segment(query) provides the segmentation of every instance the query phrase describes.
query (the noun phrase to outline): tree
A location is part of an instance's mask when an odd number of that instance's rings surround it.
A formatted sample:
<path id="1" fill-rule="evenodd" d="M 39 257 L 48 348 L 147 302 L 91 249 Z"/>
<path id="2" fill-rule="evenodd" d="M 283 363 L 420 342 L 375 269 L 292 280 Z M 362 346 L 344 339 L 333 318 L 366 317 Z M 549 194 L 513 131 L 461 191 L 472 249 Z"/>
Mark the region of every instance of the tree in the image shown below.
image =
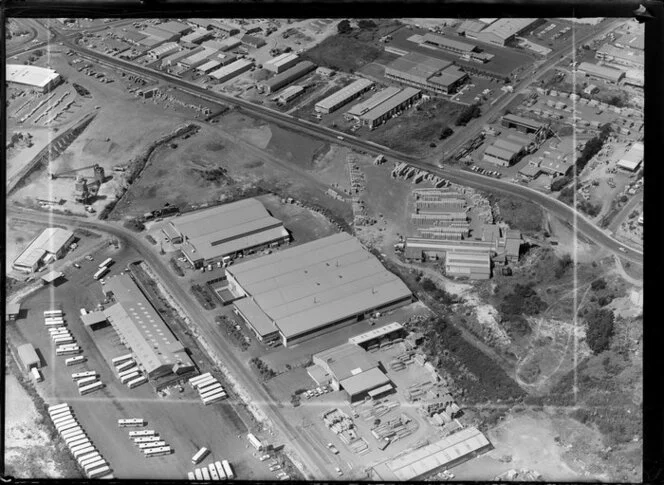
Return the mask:
<path id="1" fill-rule="evenodd" d="M 562 258 L 558 260 L 557 266 L 555 270 L 555 277 L 558 278 L 562 277 L 569 267 L 573 266 L 573 262 L 571 254 L 565 253 Z"/>
<path id="2" fill-rule="evenodd" d="M 472 119 L 481 116 L 481 109 L 479 103 L 475 103 L 466 107 L 459 115 L 454 123 L 458 126 L 464 126 Z"/>
<path id="3" fill-rule="evenodd" d="M 551 190 L 552 192 L 556 192 L 562 190 L 571 180 L 571 178 L 567 176 L 562 176 L 564 177 L 558 177 L 552 182 L 551 186 Z"/>
<path id="4" fill-rule="evenodd" d="M 374 29 L 377 27 L 376 23 L 371 20 L 367 20 L 363 19 L 358 22 L 358 27 L 361 29 L 365 30 L 370 29 Z"/>
<path id="5" fill-rule="evenodd" d="M 596 354 L 608 349 L 614 329 L 614 316 L 612 311 L 605 309 L 601 309 L 591 312 L 586 321 L 587 325 L 586 340 L 591 350 Z"/>
<path id="6" fill-rule="evenodd" d="M 599 278 L 591 283 L 591 289 L 594 291 L 601 290 L 606 288 L 606 282 L 603 278 Z"/>
<path id="7" fill-rule="evenodd" d="M 439 134 L 439 139 L 442 140 L 446 139 L 454 133 L 452 129 L 448 126 L 445 126 L 442 130 L 440 136 Z"/>
<path id="8" fill-rule="evenodd" d="M 350 23 L 347 19 L 340 21 L 337 27 L 338 31 L 338 33 L 343 34 L 347 34 L 351 32 L 352 30 Z"/>

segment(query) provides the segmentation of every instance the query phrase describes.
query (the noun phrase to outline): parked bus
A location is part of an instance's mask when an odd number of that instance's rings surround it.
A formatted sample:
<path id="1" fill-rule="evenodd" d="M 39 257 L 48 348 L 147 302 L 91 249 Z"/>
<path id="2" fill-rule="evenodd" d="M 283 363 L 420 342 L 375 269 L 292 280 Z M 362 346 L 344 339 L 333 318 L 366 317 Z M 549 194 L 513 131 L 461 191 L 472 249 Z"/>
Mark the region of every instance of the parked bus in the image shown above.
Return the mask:
<path id="1" fill-rule="evenodd" d="M 144 375 L 142 375 L 128 382 L 127 381 L 127 386 L 131 389 L 137 387 L 142 384 L 146 382 L 147 382 L 147 377 Z"/>
<path id="2" fill-rule="evenodd" d="M 69 446 L 70 451 L 71 451 L 75 458 L 78 456 L 89 453 L 91 450 L 87 451 L 84 453 L 76 453 L 78 452 L 92 446 L 89 439 L 88 438 L 84 438 L 80 440 L 78 440 L 77 444 L 73 444 Z"/>
<path id="3" fill-rule="evenodd" d="M 202 467 L 201 470 L 203 477 L 204 481 L 210 481 L 210 475 L 207 467 Z"/>
<path id="4" fill-rule="evenodd" d="M 228 460 L 222 460 L 222 465 L 224 469 L 226 476 L 229 480 L 234 478 L 234 474 L 230 464 Z"/>
<path id="5" fill-rule="evenodd" d="M 263 447 L 261 441 L 256 438 L 252 433 L 248 433 L 247 437 L 250 443 L 256 450 L 261 451 Z"/>
<path id="6" fill-rule="evenodd" d="M 137 444 L 149 442 L 160 441 L 161 439 L 159 435 L 155 434 L 156 435 L 148 436 L 141 436 L 133 438 L 134 443 Z"/>
<path id="7" fill-rule="evenodd" d="M 60 404 L 48 406 L 48 413 L 50 414 L 61 409 L 65 409 L 65 408 L 69 409 L 71 407 L 66 403 L 60 403 Z"/>
<path id="8" fill-rule="evenodd" d="M 139 370 L 140 369 L 136 366 L 135 366 L 123 371 L 118 374 L 118 377 L 121 378 L 134 372 L 138 372 Z"/>
<path id="9" fill-rule="evenodd" d="M 61 333 L 69 333 L 69 331 L 66 327 L 62 326 L 64 327 L 51 327 L 47 329 L 50 335 Z"/>
<path id="10" fill-rule="evenodd" d="M 40 382 L 43 381 L 43 377 L 39 369 L 35 367 L 31 368 L 30 372 L 33 378 L 36 382 Z"/>
<path id="11" fill-rule="evenodd" d="M 76 344 L 69 344 L 71 345 L 64 344 L 66 345 L 61 345 L 56 348 L 56 355 L 59 356 L 71 355 L 80 353 L 83 350 Z"/>
<path id="12" fill-rule="evenodd" d="M 76 380 L 76 383 L 79 388 L 84 387 L 97 381 L 99 379 L 98 378 L 95 373 L 95 375 L 87 377 L 86 377 Z"/>
<path id="13" fill-rule="evenodd" d="M 82 444 L 86 443 L 90 443 L 90 438 L 83 434 L 65 441 L 65 442 L 70 450 Z"/>
<path id="14" fill-rule="evenodd" d="M 202 448 L 198 450 L 194 456 L 192 458 L 192 463 L 195 465 L 199 463 L 209 454 L 209 450 L 205 447 L 202 447 Z"/>
<path id="15" fill-rule="evenodd" d="M 95 450 L 94 446 L 90 444 L 83 444 L 85 445 L 80 445 L 74 449 L 72 449 L 72 453 L 74 457 L 75 458 L 79 458 L 78 457 L 89 453 Z"/>
<path id="16" fill-rule="evenodd" d="M 97 460 L 89 462 L 83 467 L 86 474 L 90 472 L 89 471 L 107 463 L 103 458 L 99 457 Z"/>
<path id="17" fill-rule="evenodd" d="M 62 415 L 64 416 L 59 416 L 53 419 L 53 423 L 56 428 L 60 425 L 63 424 L 68 424 L 68 422 L 75 422 L 75 418 L 71 415 Z"/>
<path id="18" fill-rule="evenodd" d="M 153 430 L 137 430 L 133 431 L 129 431 L 128 436 L 131 438 L 145 436 L 152 436 L 156 434 L 157 433 Z"/>
<path id="19" fill-rule="evenodd" d="M 226 397 L 226 394 L 223 392 L 219 392 L 212 395 L 202 398 L 202 401 L 204 405 L 212 404 Z"/>
<path id="20" fill-rule="evenodd" d="M 171 454 L 172 450 L 170 446 L 163 446 L 165 447 L 154 448 L 150 448 L 143 450 L 144 453 L 146 457 L 151 457 L 160 456 L 164 455 Z"/>
<path id="21" fill-rule="evenodd" d="M 68 343 L 74 343 L 74 338 L 70 335 L 60 335 L 53 338 L 53 343 L 56 345 Z"/>
<path id="22" fill-rule="evenodd" d="M 194 475 L 196 480 L 198 481 L 202 481 L 203 479 L 202 473 L 200 468 L 198 468 L 194 470 Z"/>
<path id="23" fill-rule="evenodd" d="M 133 359 L 130 360 L 122 363 L 116 366 L 116 371 L 119 373 L 126 371 L 135 366 L 135 363 Z"/>
<path id="24" fill-rule="evenodd" d="M 120 378 L 121 383 L 125 384 L 134 379 L 138 377 L 141 374 L 137 371 L 134 371 L 133 373 L 127 374 Z"/>
<path id="25" fill-rule="evenodd" d="M 43 314 L 45 318 L 50 317 L 62 317 L 63 313 L 62 310 L 47 310 L 49 311 L 44 311 Z"/>
<path id="26" fill-rule="evenodd" d="M 72 411 L 68 408 L 64 409 L 62 409 L 58 410 L 51 415 L 50 416 L 52 420 L 65 416 L 73 416 L 73 415 Z"/>
<path id="27" fill-rule="evenodd" d="M 217 379 L 211 376 L 205 378 L 200 381 L 197 381 L 193 386 L 194 389 L 199 389 L 202 387 L 211 383 L 217 382 Z"/>
<path id="28" fill-rule="evenodd" d="M 101 456 L 99 452 L 95 450 L 95 451 L 89 453 L 84 455 L 79 456 L 78 461 L 81 466 L 85 466 L 86 465 L 94 462 L 99 460 L 97 459 L 101 458 Z"/>
<path id="29" fill-rule="evenodd" d="M 86 309 L 85 308 L 81 308 L 80 311 L 80 315 L 83 316 L 87 315 L 88 313 Z"/>
<path id="30" fill-rule="evenodd" d="M 141 418 L 120 418 L 122 419 L 118 419 L 118 426 L 121 427 L 141 427 L 146 425 L 147 424 L 145 420 Z"/>
<path id="31" fill-rule="evenodd" d="M 108 258 L 98 265 L 99 270 L 100 269 L 108 267 L 110 267 L 113 262 L 113 260 L 112 258 Z"/>
<path id="32" fill-rule="evenodd" d="M 199 394 L 203 394 L 212 390 L 223 388 L 219 382 L 214 382 L 198 388 Z"/>
<path id="33" fill-rule="evenodd" d="M 48 319 L 44 321 L 46 327 L 64 326 L 64 320 L 60 319 Z"/>
<path id="34" fill-rule="evenodd" d="M 112 359 L 112 365 L 117 366 L 122 363 L 129 360 L 133 360 L 133 357 L 131 353 L 116 357 Z"/>
<path id="35" fill-rule="evenodd" d="M 219 475 L 216 470 L 214 463 L 212 463 L 208 465 L 208 468 L 210 476 L 213 481 L 219 481 L 220 479 Z"/>
<path id="36" fill-rule="evenodd" d="M 192 471 L 188 472 L 188 480 L 192 481 L 196 480 L 194 472 L 190 472 Z"/>
<path id="37" fill-rule="evenodd" d="M 220 393 L 224 393 L 224 391 L 223 390 L 218 388 L 202 394 L 200 395 L 201 399 L 205 399 L 209 397 L 213 396 Z"/>
<path id="38" fill-rule="evenodd" d="M 94 280 L 98 280 L 104 276 L 109 270 L 107 267 L 104 267 L 100 269 L 93 275 Z"/>
<path id="39" fill-rule="evenodd" d="M 198 382 L 206 378 L 211 377 L 211 373 L 209 372 L 202 374 L 189 379 L 189 384 L 193 386 Z"/>
<path id="40" fill-rule="evenodd" d="M 79 424 L 73 420 L 67 424 L 63 423 L 62 423 L 57 426 L 56 427 L 57 432 L 60 433 L 73 428 L 79 427 Z"/>
<path id="41" fill-rule="evenodd" d="M 214 464 L 214 465 L 219 476 L 219 477 L 223 480 L 227 479 L 223 466 L 221 462 L 222 461 L 216 461 Z"/>
<path id="42" fill-rule="evenodd" d="M 102 388 L 104 385 L 101 381 L 97 381 L 93 383 L 86 386 L 82 387 L 79 388 L 79 393 L 80 395 L 84 395 L 95 391 Z"/>
<path id="43" fill-rule="evenodd" d="M 162 441 L 158 441 L 150 442 L 140 443 L 136 446 L 141 450 L 152 448 L 156 448 L 166 446 L 166 441 L 160 440 Z"/>
<path id="44" fill-rule="evenodd" d="M 62 438 L 68 446 L 71 442 L 78 440 L 87 436 L 81 428 L 77 429 L 69 430 L 73 432 L 65 436 L 63 432 Z"/>
<path id="45" fill-rule="evenodd" d="M 100 477 L 105 474 L 111 471 L 108 465 L 105 465 L 100 467 L 93 469 L 88 472 L 88 478 L 93 478 Z"/>
<path id="46" fill-rule="evenodd" d="M 66 359 L 65 361 L 65 365 L 67 366 L 71 366 L 81 364 L 85 362 L 87 360 L 85 356 L 74 356 L 76 357 L 71 357 Z"/>
<path id="47" fill-rule="evenodd" d="M 89 370 L 91 371 L 86 371 L 75 373 L 74 372 L 71 376 L 74 381 L 84 378 L 89 377 L 93 377 L 97 376 L 97 372 L 93 370 Z"/>

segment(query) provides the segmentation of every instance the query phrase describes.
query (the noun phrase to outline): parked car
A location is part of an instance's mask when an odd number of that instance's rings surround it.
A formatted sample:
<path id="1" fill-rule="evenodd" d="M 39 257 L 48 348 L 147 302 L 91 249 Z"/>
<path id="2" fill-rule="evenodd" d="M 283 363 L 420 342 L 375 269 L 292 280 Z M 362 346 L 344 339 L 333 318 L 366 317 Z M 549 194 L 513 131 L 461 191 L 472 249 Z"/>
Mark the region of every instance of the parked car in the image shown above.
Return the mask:
<path id="1" fill-rule="evenodd" d="M 81 267 L 80 264 L 76 263 L 74 263 L 73 266 L 78 269 L 82 268 Z"/>
<path id="2" fill-rule="evenodd" d="M 90 255 L 86 255 L 85 259 L 86 258 L 89 261 L 94 261 L 94 258 Z"/>

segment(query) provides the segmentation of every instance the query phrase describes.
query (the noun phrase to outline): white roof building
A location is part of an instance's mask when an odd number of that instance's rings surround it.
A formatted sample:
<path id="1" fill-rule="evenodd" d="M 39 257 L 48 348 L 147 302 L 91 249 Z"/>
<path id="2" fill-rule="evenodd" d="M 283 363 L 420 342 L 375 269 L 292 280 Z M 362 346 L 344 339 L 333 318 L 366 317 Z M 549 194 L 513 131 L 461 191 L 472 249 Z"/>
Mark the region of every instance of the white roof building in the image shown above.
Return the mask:
<path id="1" fill-rule="evenodd" d="M 63 229 L 55 227 L 51 227 L 46 229 L 30 243 L 30 244 L 19 256 L 13 263 L 13 267 L 19 271 L 30 272 L 36 270 L 43 259 L 50 254 L 58 257 L 62 255 L 65 248 L 73 239 L 73 232 Z"/>
<path id="2" fill-rule="evenodd" d="M 6 69 L 6 80 L 7 82 L 31 86 L 43 91 L 45 91 L 56 84 L 61 80 L 61 76 L 53 69 L 30 65 L 12 64 L 7 64 Z"/>

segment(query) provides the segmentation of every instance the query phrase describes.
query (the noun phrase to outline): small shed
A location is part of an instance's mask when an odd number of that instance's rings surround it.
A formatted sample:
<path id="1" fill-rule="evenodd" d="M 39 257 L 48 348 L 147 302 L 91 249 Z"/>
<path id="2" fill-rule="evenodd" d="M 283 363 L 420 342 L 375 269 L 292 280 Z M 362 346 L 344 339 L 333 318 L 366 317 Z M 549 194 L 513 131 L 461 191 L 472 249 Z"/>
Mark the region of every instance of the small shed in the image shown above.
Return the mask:
<path id="1" fill-rule="evenodd" d="M 20 313 L 20 303 L 8 303 L 6 307 L 6 319 L 7 321 L 14 320 L 18 319 L 18 317 Z"/>
<path id="2" fill-rule="evenodd" d="M 41 367 L 41 361 L 35 349 L 32 344 L 27 343 L 18 347 L 17 349 L 20 360 L 23 365 L 25 370 L 29 372 L 32 367 L 39 368 Z"/>
<path id="3" fill-rule="evenodd" d="M 63 273 L 58 271 L 50 271 L 50 272 L 42 276 L 41 278 L 44 284 L 49 284 L 54 282 L 63 276 Z"/>

